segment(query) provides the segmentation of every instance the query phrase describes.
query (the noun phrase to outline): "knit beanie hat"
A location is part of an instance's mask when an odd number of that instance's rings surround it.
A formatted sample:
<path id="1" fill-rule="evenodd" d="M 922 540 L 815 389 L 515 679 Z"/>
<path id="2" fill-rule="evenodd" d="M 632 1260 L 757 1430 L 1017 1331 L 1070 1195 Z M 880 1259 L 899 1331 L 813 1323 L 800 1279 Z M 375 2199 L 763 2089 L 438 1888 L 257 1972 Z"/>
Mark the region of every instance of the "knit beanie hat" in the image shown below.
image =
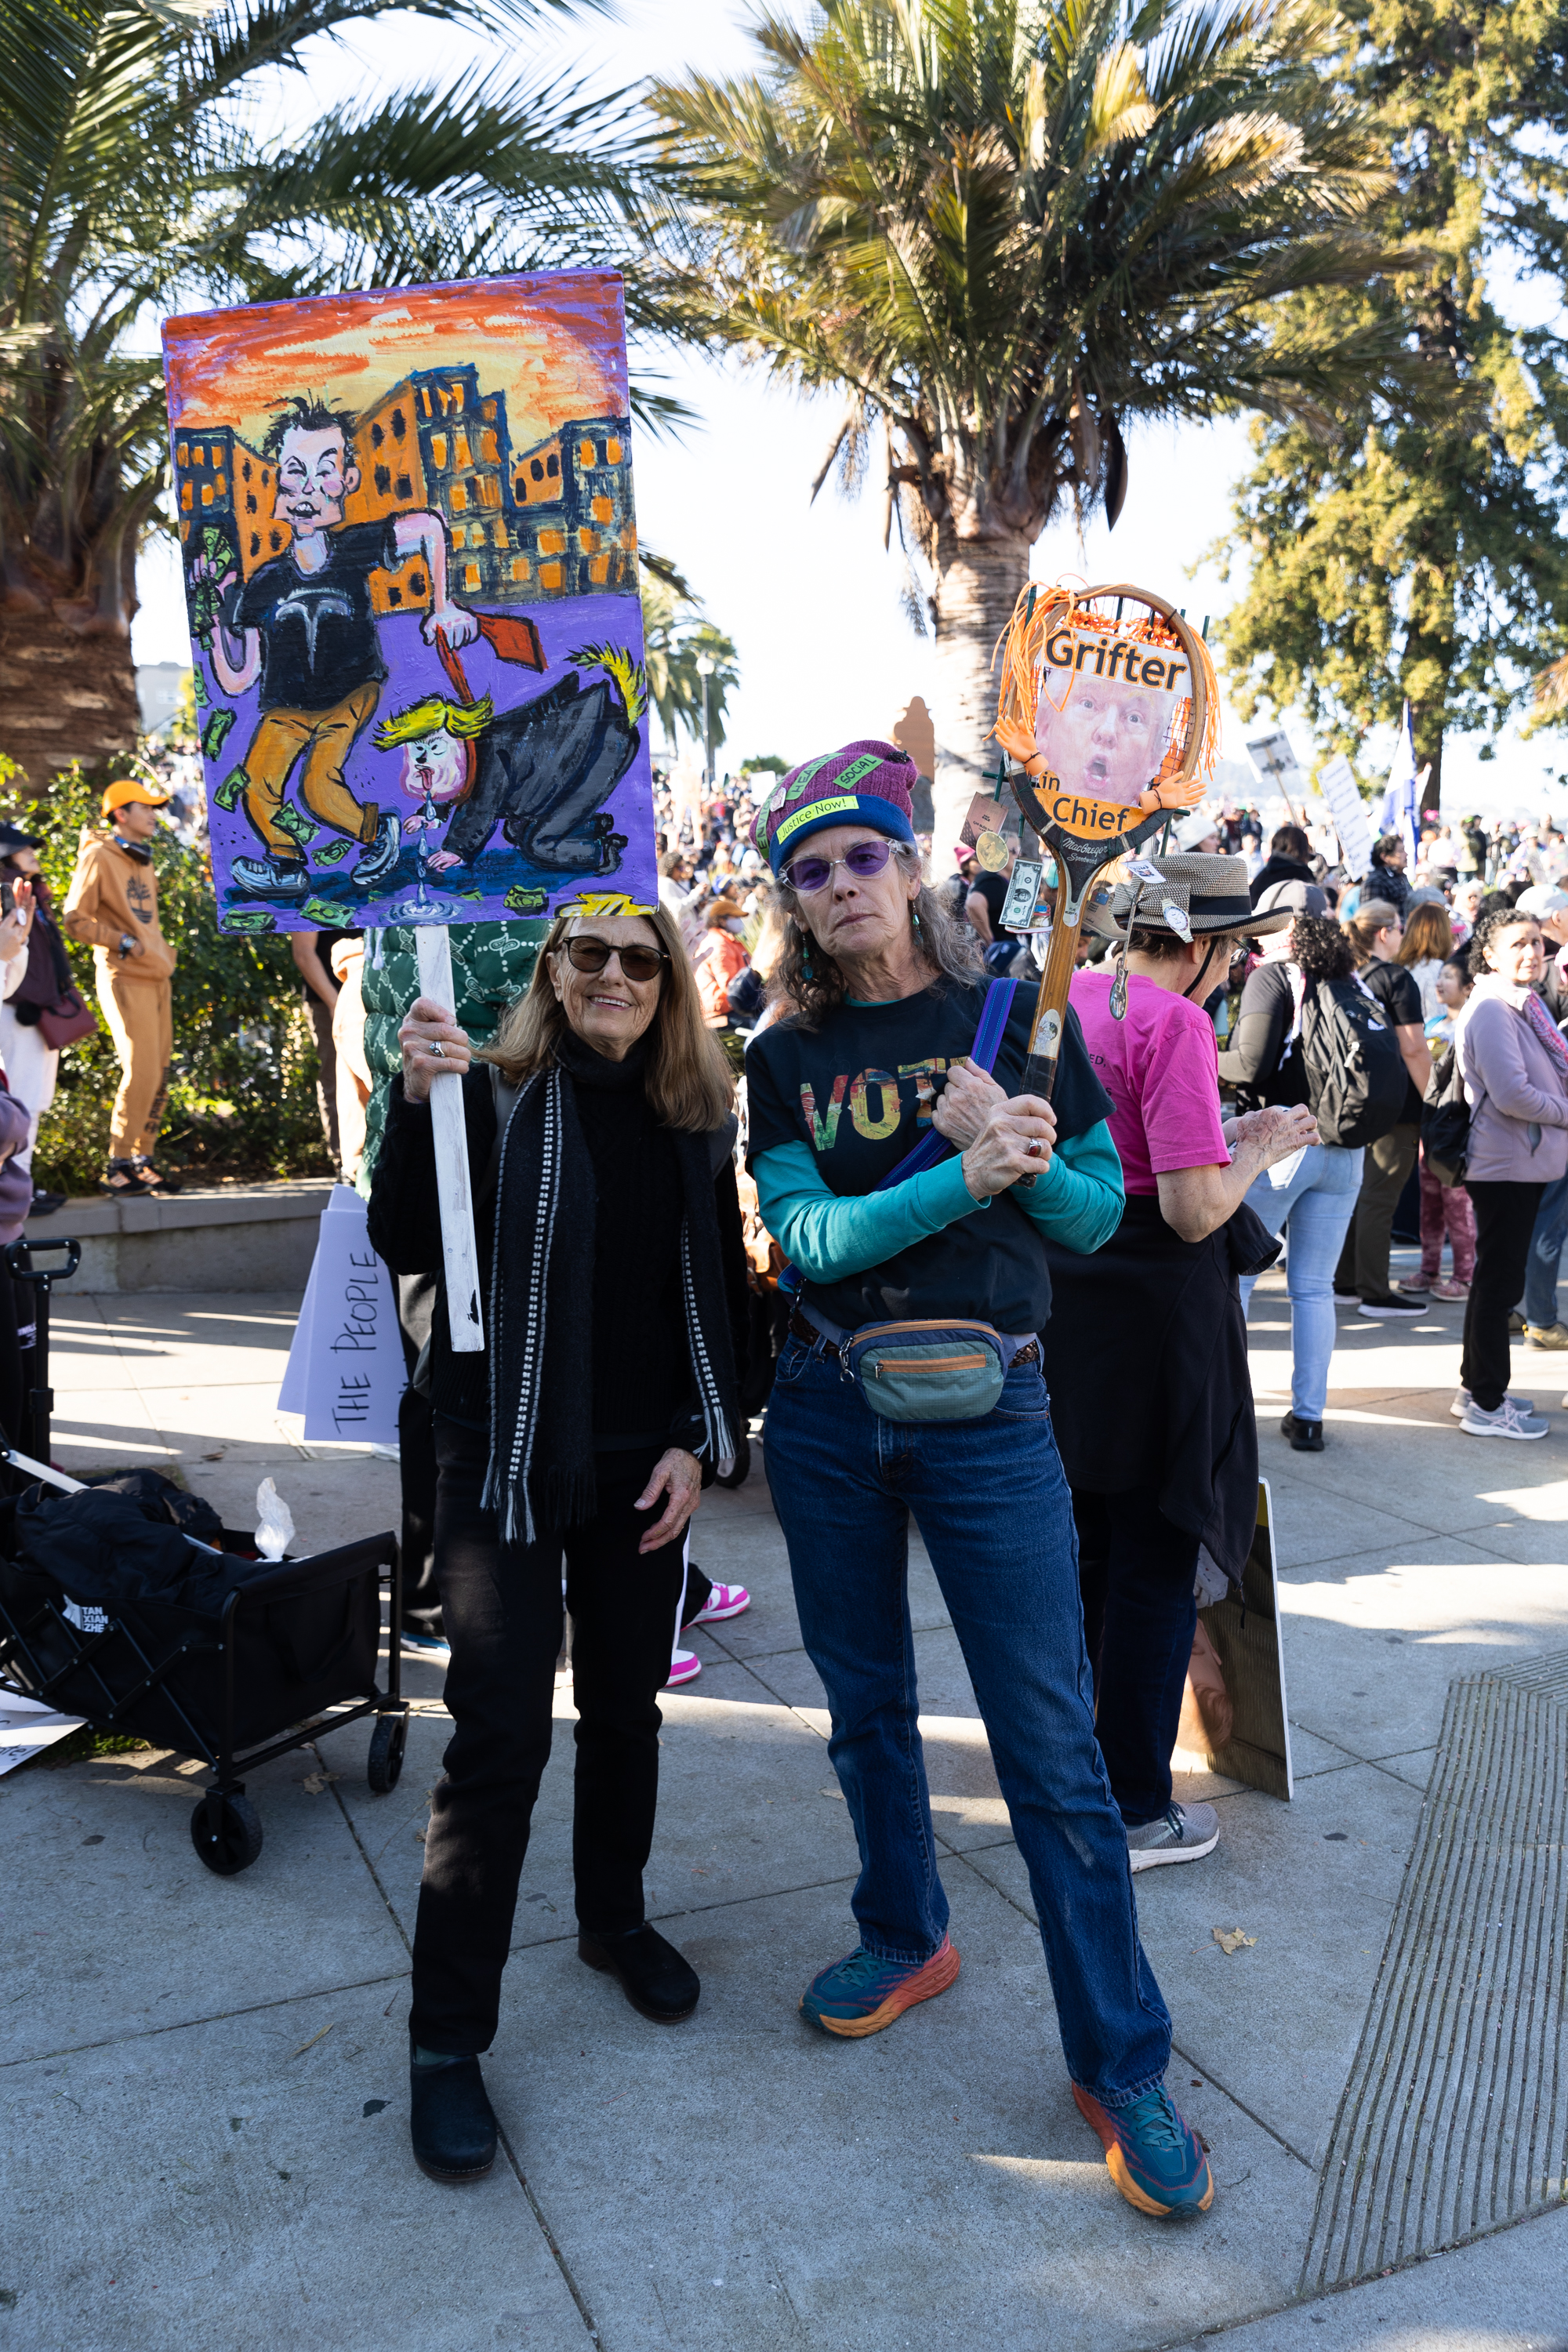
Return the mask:
<path id="1" fill-rule="evenodd" d="M 871 739 L 857 741 L 796 767 L 783 777 L 759 810 L 752 826 L 752 841 L 768 858 L 773 873 L 814 833 L 839 824 L 859 822 L 902 842 L 913 845 L 912 793 L 919 772 L 906 753 L 892 742 Z"/>

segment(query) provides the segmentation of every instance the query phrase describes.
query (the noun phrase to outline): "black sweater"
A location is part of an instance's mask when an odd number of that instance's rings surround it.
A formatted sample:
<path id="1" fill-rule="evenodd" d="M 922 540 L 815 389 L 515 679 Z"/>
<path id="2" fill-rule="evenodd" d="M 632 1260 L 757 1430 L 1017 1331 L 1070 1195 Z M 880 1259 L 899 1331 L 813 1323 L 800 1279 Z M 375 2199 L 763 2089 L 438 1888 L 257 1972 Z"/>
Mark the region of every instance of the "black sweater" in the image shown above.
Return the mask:
<path id="1" fill-rule="evenodd" d="M 651 1117 L 640 1082 L 620 1083 L 617 1065 L 605 1064 L 608 1082 L 597 1083 L 592 1055 L 573 1079 L 579 1120 L 595 1171 L 596 1199 L 592 1345 L 594 1444 L 611 1451 L 641 1444 L 700 1445 L 702 1424 L 690 1376 L 679 1284 L 680 1175 L 669 1137 Z M 432 1127 L 428 1106 L 407 1103 L 400 1076 L 390 1090 L 386 1129 L 373 1182 L 368 1224 L 372 1244 L 395 1273 L 436 1273 L 438 1292 L 431 1328 L 430 1398 L 435 1412 L 476 1427 L 489 1425 L 489 1308 L 496 1210 L 496 1112 L 490 1066 L 479 1063 L 464 1077 L 464 1103 L 487 1340 L 486 1352 L 455 1353 L 449 1344 Z M 743 1234 L 731 1158 L 725 1153 L 715 1176 L 714 1201 L 737 1370 L 743 1376 L 748 1315 Z"/>

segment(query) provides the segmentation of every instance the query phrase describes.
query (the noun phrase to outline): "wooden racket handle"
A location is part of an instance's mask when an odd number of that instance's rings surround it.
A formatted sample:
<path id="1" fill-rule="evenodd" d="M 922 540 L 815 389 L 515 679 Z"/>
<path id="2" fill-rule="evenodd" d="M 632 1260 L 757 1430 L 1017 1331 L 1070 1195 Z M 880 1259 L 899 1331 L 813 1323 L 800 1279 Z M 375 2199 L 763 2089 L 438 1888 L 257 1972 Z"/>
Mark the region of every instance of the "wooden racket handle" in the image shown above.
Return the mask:
<path id="1" fill-rule="evenodd" d="M 1075 902 L 1064 862 L 1058 859 L 1053 898 L 1053 913 L 1046 961 L 1038 989 L 1021 1091 L 1049 1102 L 1053 1096 L 1087 891 L 1080 888 Z M 1038 1179 L 1032 1173 L 1016 1180 L 1023 1189 L 1032 1189 Z"/>

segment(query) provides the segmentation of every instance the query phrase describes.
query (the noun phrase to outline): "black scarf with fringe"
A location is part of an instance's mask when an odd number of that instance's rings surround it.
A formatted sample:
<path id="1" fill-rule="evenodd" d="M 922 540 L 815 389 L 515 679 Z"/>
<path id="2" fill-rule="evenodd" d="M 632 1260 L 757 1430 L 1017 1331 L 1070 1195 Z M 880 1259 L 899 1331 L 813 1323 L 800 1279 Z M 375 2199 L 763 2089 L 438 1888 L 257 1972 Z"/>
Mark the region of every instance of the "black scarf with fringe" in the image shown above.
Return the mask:
<path id="1" fill-rule="evenodd" d="M 498 1512 L 503 1541 L 531 1544 L 542 1527 L 558 1529 L 592 1519 L 597 1502 L 592 1438 L 592 1329 L 596 1192 L 593 1163 L 578 1118 L 570 1065 L 577 1055 L 591 1055 L 593 1084 L 643 1085 L 647 1054 L 637 1049 L 616 1066 L 571 1037 L 553 1068 L 531 1079 L 519 1093 L 500 1140 L 495 1192 L 495 1234 L 490 1301 L 490 1458 L 483 1501 Z M 693 1450 L 724 1467 L 734 1456 L 741 1423 L 714 1196 L 714 1181 L 725 1138 L 673 1132 L 683 1190 L 680 1282 L 689 1359 L 704 1436 Z"/>

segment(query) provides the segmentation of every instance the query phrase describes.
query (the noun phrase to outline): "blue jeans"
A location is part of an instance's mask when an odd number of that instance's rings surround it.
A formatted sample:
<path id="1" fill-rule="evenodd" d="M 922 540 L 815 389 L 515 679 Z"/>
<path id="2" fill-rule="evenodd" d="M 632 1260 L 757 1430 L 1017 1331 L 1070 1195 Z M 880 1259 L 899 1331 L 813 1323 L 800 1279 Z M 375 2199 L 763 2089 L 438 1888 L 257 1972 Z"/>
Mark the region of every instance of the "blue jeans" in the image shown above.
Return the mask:
<path id="1" fill-rule="evenodd" d="M 1334 1273 L 1355 1208 L 1363 1174 L 1363 1150 L 1315 1144 L 1263 1171 L 1248 1190 L 1247 1202 L 1272 1235 L 1287 1233 L 1287 1286 L 1291 1307 L 1292 1358 L 1291 1411 L 1298 1419 L 1321 1423 L 1325 1411 L 1328 1374 L 1337 1330 L 1333 1294 Z M 1254 1282 L 1244 1278 L 1240 1286 L 1243 1314 L 1247 1312 Z"/>
<path id="2" fill-rule="evenodd" d="M 1526 1322 L 1540 1328 L 1550 1328 L 1558 1320 L 1557 1288 L 1560 1263 L 1568 1228 L 1568 1174 L 1548 1184 L 1536 1215 L 1530 1245 L 1523 1305 Z"/>
<path id="3" fill-rule="evenodd" d="M 950 1914 L 938 1870 L 921 1745 L 907 1580 L 908 1516 L 913 1512 L 958 1636 L 1031 1885 L 1070 2076 L 1110 2108 L 1126 2105 L 1163 2079 L 1170 2050 L 1170 2017 L 1140 1942 L 1124 1832 L 1095 1738 L 1091 1677 L 1085 1646 L 1072 1509 L 1037 1367 L 1008 1372 L 998 1406 L 974 1422 L 899 1424 L 874 1415 L 837 1364 L 793 1336 L 782 1352 L 767 1414 L 763 1453 L 773 1499 L 785 1536 L 805 1644 L 827 1691 L 832 1724 L 830 1752 L 856 1830 L 862 1868 L 851 1902 L 864 1947 L 885 1960 L 921 1963 L 942 1945 Z"/>

